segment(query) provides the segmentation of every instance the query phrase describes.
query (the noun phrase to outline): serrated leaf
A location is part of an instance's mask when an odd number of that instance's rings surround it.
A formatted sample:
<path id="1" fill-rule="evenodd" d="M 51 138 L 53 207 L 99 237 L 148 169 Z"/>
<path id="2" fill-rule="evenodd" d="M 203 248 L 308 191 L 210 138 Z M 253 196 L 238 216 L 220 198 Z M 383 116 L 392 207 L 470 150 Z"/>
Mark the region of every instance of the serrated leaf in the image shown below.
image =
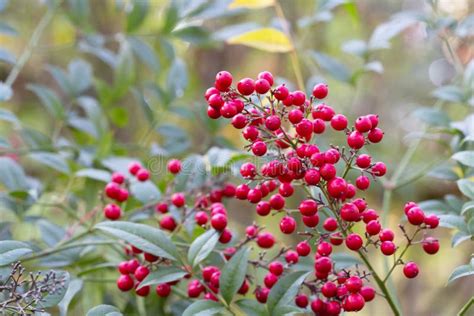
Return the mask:
<path id="1" fill-rule="evenodd" d="M 95 307 L 94 307 L 87 312 L 86 316 L 120 316 L 124 315 L 119 311 L 119 309 L 113 306 L 102 304 L 104 305 L 99 305 Z"/>
<path id="2" fill-rule="evenodd" d="M 105 170 L 90 168 L 85 169 L 78 170 L 75 175 L 78 177 L 84 177 L 104 182 L 109 182 L 111 179 L 111 173 Z"/>
<path id="3" fill-rule="evenodd" d="M 261 28 L 259 29 L 250 31 L 228 38 L 227 41 L 228 44 L 237 45 L 243 45 L 262 50 L 270 52 L 288 52 L 294 49 L 289 39 L 286 34 L 276 29 L 272 28 Z"/>
<path id="4" fill-rule="evenodd" d="M 147 225 L 129 222 L 115 221 L 117 222 L 103 222 L 96 225 L 95 229 L 101 230 L 117 238 L 121 239 L 142 250 L 156 256 L 167 258 L 171 260 L 178 260 L 179 255 L 176 247 L 168 236 L 162 231 Z"/>
<path id="5" fill-rule="evenodd" d="M 274 5 L 274 0 L 233 0 L 229 5 L 229 9 L 245 8 L 248 9 L 258 9 L 263 8 Z"/>
<path id="6" fill-rule="evenodd" d="M 28 84 L 27 89 L 35 93 L 47 110 L 56 118 L 64 118 L 64 109 L 62 104 L 59 98 L 55 92 L 48 88 L 44 86 L 37 84 Z"/>
<path id="7" fill-rule="evenodd" d="M 169 266 L 171 267 L 159 267 L 158 270 L 151 272 L 144 280 L 140 282 L 139 288 L 150 285 L 154 285 L 171 282 L 181 279 L 188 273 L 182 269 L 177 267 Z"/>
<path id="8" fill-rule="evenodd" d="M 458 187 L 463 194 L 473 200 L 474 200 L 474 181 L 473 181 L 466 179 L 461 179 L 457 181 L 457 183 Z"/>
<path id="9" fill-rule="evenodd" d="M 17 241 L 11 240 L 0 241 L 0 266 L 8 265 L 16 261 L 27 254 L 31 253 L 32 249 L 25 243 Z"/>
<path id="10" fill-rule="evenodd" d="M 226 302 L 230 304 L 233 298 L 242 285 L 244 281 L 247 271 L 250 248 L 243 248 L 234 254 L 231 258 L 225 265 L 221 271 L 220 279 L 219 280 L 220 287 L 219 289 L 222 296 Z"/>
<path id="11" fill-rule="evenodd" d="M 459 162 L 464 165 L 471 167 L 474 167 L 474 151 L 462 151 L 454 154 L 451 158 Z"/>
<path id="12" fill-rule="evenodd" d="M 463 265 L 458 267 L 453 271 L 448 279 L 448 284 L 462 277 L 471 276 L 469 275 L 474 275 L 474 267 L 470 264 L 466 264 L 468 265 Z"/>
<path id="13" fill-rule="evenodd" d="M 182 316 L 209 316 L 218 314 L 222 312 L 225 308 L 223 305 L 217 302 L 210 300 L 199 300 L 194 302 L 194 303 L 187 307 Z"/>
<path id="14" fill-rule="evenodd" d="M 217 244 L 219 239 L 219 235 L 217 231 L 213 230 L 208 230 L 195 239 L 190 246 L 188 253 L 188 261 L 193 267 L 198 265 L 201 262 L 206 259 L 213 250 Z"/>
<path id="15" fill-rule="evenodd" d="M 287 275 L 278 280 L 278 281 L 272 288 L 268 297 L 267 304 L 268 311 L 273 315 L 273 310 L 279 307 L 288 305 L 294 298 L 298 292 L 299 288 L 305 279 L 311 272 L 303 271 L 297 271 L 299 272 L 294 272 Z"/>
<path id="16" fill-rule="evenodd" d="M 28 188 L 26 176 L 21 166 L 17 162 L 12 159 L 8 157 L 0 157 L 0 182 L 4 185 L 10 190 L 15 191 L 20 191 Z"/>
<path id="17" fill-rule="evenodd" d="M 59 154 L 55 153 L 47 152 L 33 152 L 28 155 L 31 159 L 32 159 L 56 170 L 63 173 L 67 174 L 71 171 L 70 170 L 69 166 L 65 158 Z"/>

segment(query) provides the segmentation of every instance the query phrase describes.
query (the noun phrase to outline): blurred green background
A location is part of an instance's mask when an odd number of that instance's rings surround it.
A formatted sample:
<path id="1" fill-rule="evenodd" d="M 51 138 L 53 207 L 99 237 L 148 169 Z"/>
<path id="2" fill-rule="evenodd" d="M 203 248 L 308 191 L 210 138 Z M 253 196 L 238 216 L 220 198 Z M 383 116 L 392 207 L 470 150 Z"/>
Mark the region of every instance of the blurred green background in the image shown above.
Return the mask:
<path id="1" fill-rule="evenodd" d="M 474 2 L 470 0 L 406 1 L 374 0 L 339 1 L 319 0 L 242 1 L 245 5 L 239 7 L 229 1 L 156 1 L 97 0 L 43 1 L 16 0 L 4 5 L 0 14 L 0 81 L 8 80 L 12 69 L 21 62 L 23 52 L 32 44 L 30 55 L 11 85 L 1 85 L 2 109 L 15 114 L 22 125 L 11 124 L 2 111 L 2 153 L 15 157 L 30 175 L 43 182 L 43 191 L 60 196 L 65 184 L 73 185 L 73 191 L 88 195 L 84 208 L 95 203 L 99 184 L 88 188 L 85 182 L 72 182 L 69 175 L 43 160 L 28 156 L 33 150 L 59 153 L 62 161 L 73 171 L 113 154 L 140 157 L 145 161 L 152 156 L 183 157 L 192 152 L 204 154 L 213 146 L 237 149 L 244 144 L 238 132 L 224 123 L 207 119 L 203 91 L 212 85 L 215 74 L 221 70 L 231 71 L 235 78 L 254 77 L 261 71 L 266 70 L 297 88 L 299 76 L 308 91 L 317 82 L 326 81 L 331 89 L 326 102 L 352 119 L 362 114 L 377 113 L 386 136 L 383 142 L 368 149 L 375 158 L 387 163 L 389 172 L 385 182 L 377 182 L 365 196 L 373 208 L 385 211 L 387 224 L 396 229 L 405 202 L 441 199 L 447 194 L 461 195 L 452 177 L 429 177 L 428 172 L 445 165 L 453 152 L 453 140 L 456 134 L 445 130 L 453 122 L 465 120 L 473 111 L 473 86 L 460 83 L 474 57 Z M 408 255 L 421 266 L 421 274 L 416 280 L 407 280 L 395 272 L 395 287 L 406 315 L 454 315 L 474 293 L 472 276 L 446 284 L 453 269 L 469 261 L 474 249 L 470 240 L 452 249 L 451 240 L 457 229 L 441 228 L 435 234 L 441 241 L 442 250 L 434 257 L 414 249 Z M 86 291 L 76 300 L 70 314 L 81 315 L 90 302 L 100 303 L 108 298 L 106 290 L 115 290 L 115 284 L 92 284 L 85 288 L 95 287 L 92 298 Z M 276 38 L 263 33 L 256 41 L 277 45 L 269 49 L 255 44 L 233 45 L 238 35 L 262 27 L 271 28 L 283 34 L 286 40 L 275 44 Z M 247 203 L 232 202 L 230 215 L 235 228 L 241 229 L 253 221 L 255 213 Z M 359 315 L 388 315 L 385 302 L 379 298 Z M 397 180 L 404 185 L 393 190 L 393 178 L 414 142 L 418 145 Z M 22 223 L 12 229 L 13 238 L 26 240 L 28 223 Z M 78 101 L 79 95 L 90 95 L 98 107 L 88 113 L 87 100 Z M 46 22 L 36 44 L 30 41 L 41 20 Z M 258 220 L 278 232 L 277 217 Z M 449 85 L 462 85 L 463 95 L 439 89 Z M 65 82 L 58 70 L 67 68 L 76 81 Z M 18 223 L 18 218 L 2 211 L 0 220 Z M 56 101 L 62 104 L 67 115 L 54 114 Z M 451 165 L 447 169 L 461 177 L 469 177 Z M 343 140 L 324 138 L 322 144 L 337 143 Z M 8 97 L 4 87 L 11 86 L 13 95 Z M 474 131 L 472 119 L 465 124 Z M 55 210 L 39 210 L 44 215 Z"/>

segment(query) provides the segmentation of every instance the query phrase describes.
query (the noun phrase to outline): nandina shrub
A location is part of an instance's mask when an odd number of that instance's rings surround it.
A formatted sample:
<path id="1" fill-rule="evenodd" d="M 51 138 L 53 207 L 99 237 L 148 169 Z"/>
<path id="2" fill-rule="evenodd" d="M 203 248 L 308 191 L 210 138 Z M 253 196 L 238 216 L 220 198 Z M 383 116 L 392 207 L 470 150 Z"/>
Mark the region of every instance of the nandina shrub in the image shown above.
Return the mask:
<path id="1" fill-rule="evenodd" d="M 121 212 L 129 199 L 129 183 L 149 181 L 150 172 L 139 163 L 129 164 L 128 174 L 114 173 L 103 191 L 108 202 L 103 211 L 107 221 L 97 224 L 96 229 L 117 237 L 125 243 L 123 254 L 127 259 L 118 264 L 117 289 L 140 296 L 157 295 L 171 301 L 173 296 L 185 296 L 196 301 L 185 310 L 184 315 L 222 313 L 226 310 L 234 314 L 273 315 L 310 311 L 318 315 L 332 315 L 361 310 L 374 299 L 385 299 L 393 314 L 399 315 L 400 311 L 387 284 L 394 272 L 411 279 L 420 275 L 420 267 L 406 256 L 409 247 L 418 247 L 431 256 L 439 251 L 439 241 L 430 235 L 440 222 L 436 215 L 428 215 L 414 202 L 406 202 L 404 210 L 406 217 L 397 228 L 384 227 L 379 220 L 379 212 L 371 208 L 364 199 L 364 192 L 387 171 L 385 165 L 367 153 L 366 148 L 383 140 L 383 134 L 377 114 L 360 115 L 353 123 L 329 105 L 322 102 L 329 92 L 327 84 L 317 84 L 309 97 L 302 91 L 290 91 L 284 84 L 276 85 L 272 73 L 262 71 L 256 79 L 245 78 L 235 83 L 230 72 L 222 71 L 217 74 L 215 84 L 204 94 L 209 106 L 207 112 L 211 119 L 228 119 L 230 124 L 241 131 L 248 144 L 245 148 L 258 158 L 243 163 L 240 168 L 241 177 L 235 186 L 224 173 L 212 177 L 202 185 L 183 192 L 175 192 L 176 181 L 165 182 L 165 196 L 155 205 L 159 229 L 148 225 L 116 220 L 130 218 L 133 214 Z M 273 235 L 265 226 L 254 223 L 246 228 L 243 237 L 230 229 L 228 214 L 239 210 L 230 209 L 225 205 L 227 199 L 238 199 L 254 205 L 258 216 L 278 216 L 281 234 Z M 167 163 L 168 177 L 179 177 L 184 171 L 179 160 L 173 159 Z M 338 145 L 324 146 L 321 141 L 325 133 L 338 133 L 344 141 Z M 378 256 L 388 257 L 389 269 L 383 273 L 373 268 Z M 340 264 L 340 258 L 351 258 L 358 256 L 360 264 Z M 350 176 L 357 176 L 353 184 Z M 184 285 L 187 289 L 186 294 L 181 290 Z"/>

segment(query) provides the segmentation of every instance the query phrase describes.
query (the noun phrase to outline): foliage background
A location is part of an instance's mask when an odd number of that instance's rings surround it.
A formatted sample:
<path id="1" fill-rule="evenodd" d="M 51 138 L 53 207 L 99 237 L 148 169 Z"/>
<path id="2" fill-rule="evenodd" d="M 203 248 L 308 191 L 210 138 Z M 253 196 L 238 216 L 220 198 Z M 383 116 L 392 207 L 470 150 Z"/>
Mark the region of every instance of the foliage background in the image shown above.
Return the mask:
<path id="1" fill-rule="evenodd" d="M 138 157 L 152 169 L 155 179 L 161 179 L 165 160 L 169 157 L 184 157 L 191 152 L 204 154 L 213 146 L 235 149 L 243 145 L 237 132 L 223 124 L 206 119 L 202 92 L 212 84 L 215 73 L 223 69 L 231 71 L 235 78 L 254 77 L 264 69 L 297 84 L 299 75 L 307 88 L 322 80 L 330 85 L 329 103 L 352 118 L 365 113 L 379 113 L 385 134 L 385 141 L 371 149 L 374 157 L 389 164 L 389 177 L 401 169 L 398 183 L 407 184 L 393 190 L 390 180 L 376 185 L 367 198 L 374 207 L 385 210 L 390 227 L 396 227 L 404 202 L 441 199 L 448 193 L 461 196 L 455 179 L 473 175 L 465 167 L 451 164 L 437 173 L 444 175 L 441 180 L 426 175 L 432 168 L 443 166 L 460 147 L 453 144 L 453 131 L 448 128 L 451 122 L 465 120 L 473 111 L 473 83 L 459 78 L 474 75 L 473 17 L 474 3 L 468 0 L 408 1 L 371 0 L 339 1 L 280 0 L 276 7 L 273 1 L 247 1 L 263 7 L 229 9 L 229 1 L 220 0 L 134 1 L 12 1 L 0 2 L 0 79 L 7 84 L 1 86 L 1 154 L 15 158 L 29 177 L 27 184 L 16 187 L 3 181 L 3 206 L 0 216 L 0 239 L 34 240 L 50 246 L 55 244 L 54 233 L 64 234 L 60 227 L 70 229 L 99 202 L 98 193 L 104 184 L 76 173 L 83 169 L 101 169 L 105 158 L 113 156 Z M 406 315 L 453 315 L 474 292 L 472 279 L 462 278 L 446 286 L 448 278 L 456 267 L 470 262 L 474 244 L 469 240 L 452 249 L 451 238 L 458 230 L 472 231 L 468 216 L 465 227 L 455 224 L 439 232 L 442 249 L 440 255 L 431 257 L 420 252 L 410 254 L 423 268 L 419 278 L 407 281 L 395 273 L 395 285 Z M 123 304 L 128 295 L 117 292 L 112 272 L 87 275 L 81 292 L 72 301 L 69 314 L 78 316 L 99 303 Z M 269 27 L 291 35 L 266 50 L 225 43 L 231 36 L 260 27 Z M 241 229 L 254 220 L 254 212 L 247 204 L 235 202 L 230 208 L 234 228 Z M 12 69 L 22 63 L 22 54 L 36 35 L 38 41 L 19 73 L 10 84 Z M 99 258 L 90 256 L 76 262 L 67 262 L 68 269 L 77 273 Z M 384 301 L 378 300 L 363 311 L 361 315 L 385 314 Z M 423 139 L 417 146 L 407 167 L 399 164 L 421 135 Z M 447 214 L 449 204 L 428 203 L 432 210 Z M 265 218 L 265 225 L 278 230 L 277 220 Z M 446 89 L 439 88 L 448 85 L 462 85 L 463 92 Z M 364 51 L 364 42 L 375 38 L 372 50 Z M 267 44 L 278 39 L 267 36 L 259 39 Z M 422 22 L 412 17 L 423 15 L 430 17 Z M 385 27 L 374 35 L 374 29 L 388 21 Z M 12 167 L 3 161 L 2 172 Z M 428 123 L 429 133 L 421 134 L 425 129 L 424 123 Z M 466 122 L 472 133 L 474 122 Z M 8 96 L 12 82 L 13 96 Z M 404 11 L 398 19 L 392 16 Z M 90 177 L 101 178 L 100 172 Z"/>

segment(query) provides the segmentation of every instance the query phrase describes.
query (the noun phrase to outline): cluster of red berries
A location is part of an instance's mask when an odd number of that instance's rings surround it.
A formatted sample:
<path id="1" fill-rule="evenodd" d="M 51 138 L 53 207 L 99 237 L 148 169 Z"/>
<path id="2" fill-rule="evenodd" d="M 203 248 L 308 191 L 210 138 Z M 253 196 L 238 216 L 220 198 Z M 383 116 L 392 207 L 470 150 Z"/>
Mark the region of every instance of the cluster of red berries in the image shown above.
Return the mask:
<path id="1" fill-rule="evenodd" d="M 121 203 L 127 201 L 129 197 L 129 192 L 126 187 L 128 184 L 125 175 L 119 172 L 114 172 L 111 177 L 111 182 L 107 183 L 104 189 L 105 195 L 109 198 L 117 202 L 115 203 L 110 203 L 105 206 L 103 210 L 104 216 L 108 219 L 113 220 L 117 220 L 121 218 L 122 212 L 121 207 L 116 203 Z M 150 177 L 150 172 L 146 168 L 142 167 L 140 163 L 136 162 L 132 162 L 129 166 L 128 170 L 130 175 L 134 176 L 137 180 L 142 182 L 147 181 Z"/>
<path id="2" fill-rule="evenodd" d="M 315 245 L 315 280 L 307 282 L 309 290 L 318 297 L 310 303 L 312 310 L 319 315 L 338 315 L 342 311 L 357 311 L 363 308 L 365 302 L 373 300 L 375 289 L 362 286 L 362 278 L 348 273 L 344 279 L 338 271 L 334 271 L 331 257 L 332 247 L 344 244 L 349 250 L 359 252 L 362 256 L 370 244 L 387 256 L 395 254 L 397 247 L 394 242 L 395 235 L 393 231 L 383 227 L 378 220 L 378 212 L 368 207 L 366 200 L 356 196 L 369 188 L 371 181 L 386 174 L 387 169 L 383 162 L 373 162 L 371 156 L 360 151 L 365 145 L 379 143 L 383 138 L 383 132 L 379 127 L 379 117 L 373 114 L 358 117 L 351 127 L 346 116 L 339 114 L 330 106 L 319 101 L 328 95 L 328 87 L 324 84 L 316 84 L 309 98 L 303 91 L 289 91 L 284 84 L 274 87 L 273 75 L 266 71 L 259 74 L 256 80 L 249 78 L 242 79 L 233 87 L 233 76 L 228 72 L 222 71 L 217 74 L 214 86 L 205 92 L 209 117 L 215 119 L 222 117 L 229 119 L 234 127 L 242 130 L 242 136 L 250 143 L 245 147 L 257 157 L 265 156 L 267 162 L 258 168 L 256 164 L 248 162 L 241 165 L 240 174 L 248 182 L 236 186 L 235 197 L 256 204 L 256 213 L 261 216 L 266 216 L 272 212 L 284 214 L 280 222 L 281 233 L 288 234 L 295 233 L 298 227 L 295 214 L 299 213 L 306 230 L 298 233 L 309 237 L 296 245 L 295 250 L 289 249 L 283 253 L 287 267 L 298 262 L 299 256 L 308 256 Z M 435 215 L 425 216 L 422 210 L 412 202 L 405 209 L 409 223 L 418 227 L 413 237 L 409 237 L 401 225 L 409 246 L 415 243 L 413 238 L 420 231 L 437 227 L 439 220 Z M 329 127 L 344 134 L 347 147 L 331 146 L 323 150 L 313 140 L 314 136 L 327 132 Z M 273 284 L 277 282 L 279 275 L 271 272 L 264 278 L 264 287 L 257 287 L 255 294 L 258 301 L 264 303 Z M 263 248 L 273 247 L 275 240 L 270 233 L 248 234 L 256 228 L 247 228 L 247 238 L 256 239 L 258 245 Z M 304 187 L 309 196 L 299 203 L 298 210 L 291 210 L 286 200 L 294 194 L 296 187 Z M 433 255 L 439 248 L 439 243 L 433 238 L 428 237 L 422 241 L 425 251 Z M 404 274 L 410 279 L 418 274 L 416 263 L 410 262 L 404 266 Z M 309 304 L 306 294 L 299 294 L 295 304 L 302 307 Z M 351 170 L 359 173 L 353 185 L 346 177 Z M 363 223 L 365 230 L 364 236 L 355 232 L 358 223 Z M 324 213 L 326 218 L 322 224 L 323 230 L 318 229 L 320 211 Z M 310 194 L 310 187 L 317 187 L 321 193 L 317 196 Z M 403 262 L 399 257 L 396 264 Z M 353 282 L 361 285 L 354 287 Z"/>

